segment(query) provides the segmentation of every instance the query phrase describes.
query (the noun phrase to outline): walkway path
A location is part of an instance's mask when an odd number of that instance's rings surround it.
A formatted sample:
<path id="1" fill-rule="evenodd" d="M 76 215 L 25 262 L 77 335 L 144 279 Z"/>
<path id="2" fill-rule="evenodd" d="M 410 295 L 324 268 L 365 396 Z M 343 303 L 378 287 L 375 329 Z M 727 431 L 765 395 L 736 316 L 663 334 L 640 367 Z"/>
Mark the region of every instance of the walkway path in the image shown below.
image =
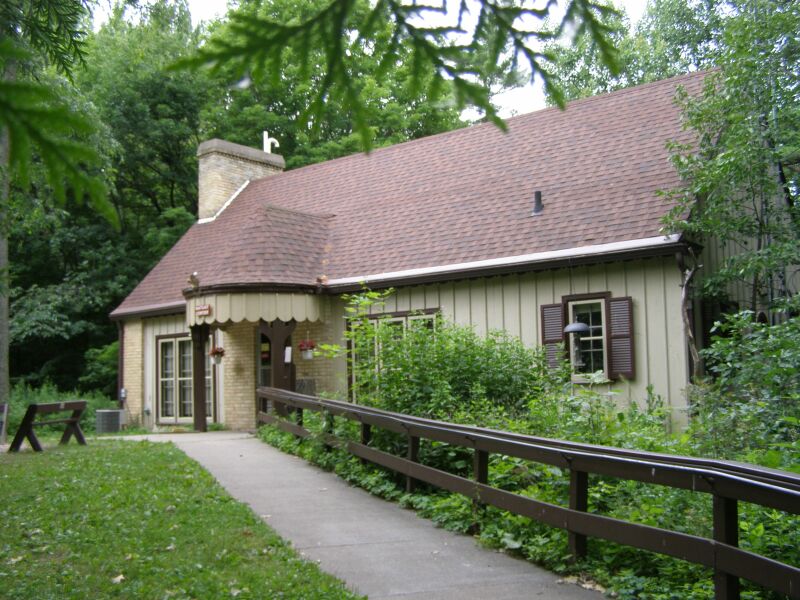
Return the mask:
<path id="1" fill-rule="evenodd" d="M 235 498 L 246 503 L 272 527 L 306 557 L 319 562 L 322 569 L 339 577 L 357 592 L 368 595 L 371 600 L 509 600 L 537 598 L 563 600 L 598 600 L 601 595 L 570 584 L 558 584 L 558 577 L 531 564 L 481 547 L 470 537 L 442 530 L 413 513 L 358 489 L 296 457 L 282 453 L 248 434 L 229 432 L 141 436 L 154 441 L 171 441 L 208 470 Z"/>

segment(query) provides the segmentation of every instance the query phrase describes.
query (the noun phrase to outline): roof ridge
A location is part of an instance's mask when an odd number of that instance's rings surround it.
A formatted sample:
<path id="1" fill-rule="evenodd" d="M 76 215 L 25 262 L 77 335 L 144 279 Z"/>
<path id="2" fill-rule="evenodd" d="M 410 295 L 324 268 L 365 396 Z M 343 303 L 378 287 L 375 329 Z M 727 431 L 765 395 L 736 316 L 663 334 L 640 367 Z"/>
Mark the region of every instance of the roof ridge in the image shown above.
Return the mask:
<path id="1" fill-rule="evenodd" d="M 439 139 L 463 134 L 488 127 L 497 127 L 494 123 L 487 121 L 472 123 L 460 128 L 429 135 L 375 148 L 368 152 L 356 152 L 351 154 L 304 166 L 254 180 L 256 182 L 269 178 L 284 177 L 294 173 L 309 172 L 324 165 L 328 165 L 371 155 L 436 138 Z M 681 79 L 690 79 L 696 76 L 704 76 L 710 70 L 699 70 L 674 76 L 667 79 L 658 80 L 630 86 L 584 98 L 568 101 L 563 109 L 556 106 L 550 106 L 515 115 L 502 120 L 506 123 L 530 118 L 534 115 L 551 112 L 556 110 L 564 112 L 571 106 L 600 101 L 609 97 L 623 95 L 647 88 L 671 83 Z"/>

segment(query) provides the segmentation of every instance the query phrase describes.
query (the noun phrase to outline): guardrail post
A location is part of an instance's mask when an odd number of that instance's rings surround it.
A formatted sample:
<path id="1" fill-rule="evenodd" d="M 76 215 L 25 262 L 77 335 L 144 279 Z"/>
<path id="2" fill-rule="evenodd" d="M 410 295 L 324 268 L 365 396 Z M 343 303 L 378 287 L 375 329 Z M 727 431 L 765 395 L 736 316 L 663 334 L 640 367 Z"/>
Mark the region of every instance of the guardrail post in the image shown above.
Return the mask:
<path id="1" fill-rule="evenodd" d="M 325 413 L 323 430 L 324 434 L 324 438 L 328 436 L 333 437 L 334 433 L 334 416 L 329 412 Z M 326 451 L 330 451 L 332 448 L 331 444 L 328 443 L 327 439 L 324 439 L 324 447 Z"/>
<path id="2" fill-rule="evenodd" d="M 714 540 L 731 546 L 738 546 L 738 509 L 737 500 L 713 494 L 713 534 Z M 737 577 L 718 570 L 714 570 L 715 600 L 740 600 L 740 583 Z"/>
<path id="3" fill-rule="evenodd" d="M 407 457 L 409 461 L 415 462 L 419 462 L 419 455 L 420 439 L 419 437 L 408 435 L 408 446 Z M 406 476 L 406 493 L 414 493 L 416 485 L 416 480 L 410 476 Z"/>
<path id="4" fill-rule="evenodd" d="M 586 512 L 588 508 L 588 473 L 570 469 L 570 485 L 569 508 L 578 511 Z M 587 552 L 587 539 L 585 535 L 569 532 L 568 539 L 569 549 L 575 560 L 585 557 Z"/>
<path id="5" fill-rule="evenodd" d="M 489 452 L 475 448 L 473 458 L 473 477 L 477 483 L 488 484 Z M 477 499 L 473 499 L 473 508 L 474 522 L 470 528 L 470 533 L 474 535 L 480 530 L 479 522 L 481 513 L 485 507 L 485 504 Z"/>

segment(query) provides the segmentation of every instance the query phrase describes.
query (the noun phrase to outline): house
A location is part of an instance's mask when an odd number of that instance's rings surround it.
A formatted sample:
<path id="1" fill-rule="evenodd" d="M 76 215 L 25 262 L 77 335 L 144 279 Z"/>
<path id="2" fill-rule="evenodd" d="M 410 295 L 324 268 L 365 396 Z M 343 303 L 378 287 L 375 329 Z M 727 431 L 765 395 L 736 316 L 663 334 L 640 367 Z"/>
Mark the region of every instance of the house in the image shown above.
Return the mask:
<path id="1" fill-rule="evenodd" d="M 302 359 L 297 345 L 302 339 L 341 344 L 345 325 L 342 295 L 362 287 L 397 289 L 385 309 L 399 322 L 438 312 L 481 333 L 503 328 L 532 346 L 544 343 L 553 359 L 561 342 L 572 343 L 576 371 L 604 371 L 621 401 L 645 399 L 649 386 L 667 402 L 675 422 L 685 421 L 689 357 L 681 316 L 681 257 L 688 245 L 679 235 L 663 235 L 660 220 L 669 207 L 658 192 L 680 183 L 664 144 L 670 139 L 687 140 L 673 99 L 678 86 L 697 91 L 703 74 L 691 74 L 569 103 L 566 110 L 551 108 L 509 119 L 507 134 L 491 124 L 482 124 L 286 172 L 282 157 L 218 139 L 199 145 L 199 219 L 110 316 L 120 323 L 121 355 L 120 380 L 129 421 L 152 427 L 193 422 L 219 422 L 237 430 L 255 428 L 257 385 L 346 393 L 345 359 Z M 565 339 L 564 327 L 576 321 L 589 325 L 582 337 Z M 213 364 L 208 352 L 213 346 L 225 349 L 221 364 Z"/>

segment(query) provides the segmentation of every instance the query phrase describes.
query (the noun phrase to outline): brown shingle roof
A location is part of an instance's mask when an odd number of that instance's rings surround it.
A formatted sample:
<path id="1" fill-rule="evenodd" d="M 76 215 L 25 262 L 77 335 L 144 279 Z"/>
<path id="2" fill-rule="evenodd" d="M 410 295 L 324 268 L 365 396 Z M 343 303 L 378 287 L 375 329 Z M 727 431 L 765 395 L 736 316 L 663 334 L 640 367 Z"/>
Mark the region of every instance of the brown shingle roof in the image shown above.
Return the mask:
<path id="1" fill-rule="evenodd" d="M 198 270 L 201 286 L 254 283 L 314 286 L 320 275 L 333 279 L 468 262 L 659 236 L 660 219 L 669 206 L 655 192 L 675 186 L 679 180 L 664 146 L 669 139 L 686 139 L 673 98 L 678 84 L 693 92 L 700 88 L 703 75 L 695 73 L 570 103 L 565 111 L 551 108 L 508 119 L 508 134 L 488 123 L 313 165 L 252 182 L 213 222 L 194 225 L 112 314 L 135 312 L 147 306 L 181 304 L 188 274 Z M 539 216 L 531 216 L 535 190 L 542 190 L 545 211 Z"/>

